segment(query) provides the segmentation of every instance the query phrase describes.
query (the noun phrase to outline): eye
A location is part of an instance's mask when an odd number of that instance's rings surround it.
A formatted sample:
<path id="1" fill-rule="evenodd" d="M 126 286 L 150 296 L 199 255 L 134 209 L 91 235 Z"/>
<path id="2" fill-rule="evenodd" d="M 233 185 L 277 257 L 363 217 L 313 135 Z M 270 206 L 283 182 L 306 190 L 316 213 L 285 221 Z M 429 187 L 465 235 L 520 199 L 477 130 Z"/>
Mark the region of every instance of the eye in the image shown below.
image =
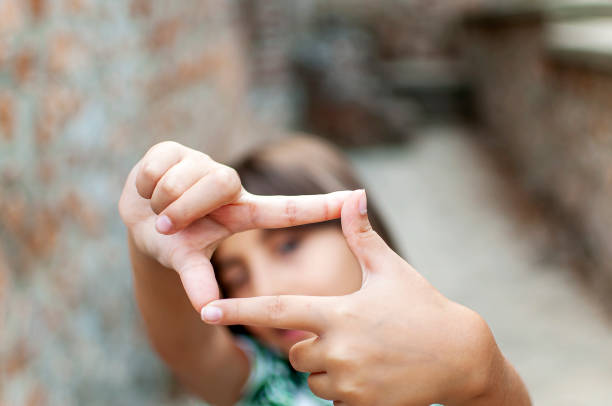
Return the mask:
<path id="1" fill-rule="evenodd" d="M 289 236 L 279 243 L 276 247 L 276 252 L 281 255 L 287 255 L 293 252 L 299 247 L 300 241 L 296 236 Z"/>
<path id="2" fill-rule="evenodd" d="M 247 284 L 249 280 L 249 275 L 247 271 L 244 267 L 233 266 L 223 271 L 220 276 L 220 281 L 223 286 L 228 293 L 234 292 Z"/>

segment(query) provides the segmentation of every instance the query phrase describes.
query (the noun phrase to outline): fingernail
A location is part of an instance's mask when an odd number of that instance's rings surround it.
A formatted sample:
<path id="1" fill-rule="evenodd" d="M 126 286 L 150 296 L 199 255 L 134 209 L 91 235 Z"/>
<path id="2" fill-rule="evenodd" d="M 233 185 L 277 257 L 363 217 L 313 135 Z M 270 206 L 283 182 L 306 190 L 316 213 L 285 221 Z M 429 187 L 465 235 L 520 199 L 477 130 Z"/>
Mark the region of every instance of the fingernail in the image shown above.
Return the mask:
<path id="1" fill-rule="evenodd" d="M 363 216 L 365 216 L 367 213 L 367 200 L 366 193 L 364 189 L 362 189 L 362 194 L 359 200 L 359 213 Z"/>
<path id="2" fill-rule="evenodd" d="M 156 229 L 161 233 L 168 233 L 172 228 L 172 223 L 169 217 L 165 215 L 162 215 L 157 218 L 156 223 Z"/>
<path id="3" fill-rule="evenodd" d="M 220 320 L 222 316 L 222 311 L 220 308 L 212 306 L 206 306 L 202 309 L 201 316 L 202 320 L 206 321 L 207 322 L 216 322 Z"/>

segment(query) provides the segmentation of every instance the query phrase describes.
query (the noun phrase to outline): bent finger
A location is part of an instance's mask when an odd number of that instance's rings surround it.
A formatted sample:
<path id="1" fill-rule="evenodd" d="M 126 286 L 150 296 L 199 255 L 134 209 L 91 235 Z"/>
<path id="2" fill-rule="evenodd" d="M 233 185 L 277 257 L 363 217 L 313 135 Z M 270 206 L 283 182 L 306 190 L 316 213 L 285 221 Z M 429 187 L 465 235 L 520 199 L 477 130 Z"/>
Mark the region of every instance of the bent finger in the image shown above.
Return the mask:
<path id="1" fill-rule="evenodd" d="M 284 329 L 292 329 L 309 331 L 319 335 L 325 330 L 328 325 L 326 311 L 334 305 L 334 297 L 280 295 L 282 296 L 265 296 L 246 298 L 223 299 L 211 303 L 202 310 L 202 319 L 206 322 L 216 324 L 232 325 L 236 324 L 245 325 L 263 326 Z"/>
<path id="2" fill-rule="evenodd" d="M 323 353 L 321 346 L 320 337 L 316 336 L 299 342 L 292 346 L 289 352 L 289 360 L 294 369 L 301 372 L 312 373 L 325 372 L 326 370 Z"/>
<path id="3" fill-rule="evenodd" d="M 175 142 L 168 141 L 157 144 L 150 148 L 141 160 L 139 164 L 139 169 L 137 173 L 135 182 L 137 191 L 143 198 L 150 199 L 157 184 L 161 178 L 171 167 L 177 163 L 187 154 L 187 148 Z"/>
<path id="4" fill-rule="evenodd" d="M 307 380 L 309 388 L 311 389 L 312 393 L 321 398 L 329 400 L 333 400 L 338 399 L 338 395 L 331 380 L 330 376 L 327 373 L 323 372 L 321 373 L 314 373 L 309 375 Z"/>
<path id="5" fill-rule="evenodd" d="M 193 222 L 205 216 L 220 207 L 230 202 L 235 200 L 241 191 L 241 187 L 239 177 L 233 169 L 225 166 L 220 166 L 209 173 L 199 180 L 176 200 L 169 205 L 160 215 L 166 216 L 164 227 L 158 227 L 158 231 L 168 234 L 176 232 L 183 229 Z"/>
<path id="6" fill-rule="evenodd" d="M 219 289 L 215 277 L 213 268 L 208 258 L 203 253 L 197 252 L 190 252 L 173 261 L 173 267 L 179 275 L 184 289 L 192 305 L 199 314 L 204 306 L 208 303 L 219 298 Z"/>
<path id="7" fill-rule="evenodd" d="M 157 214 L 161 213 L 164 209 L 177 199 L 181 197 L 183 193 L 193 186 L 196 182 L 207 174 L 210 169 L 200 164 L 194 159 L 188 157 L 183 159 L 168 169 L 164 175 L 158 181 L 151 197 L 151 208 Z"/>

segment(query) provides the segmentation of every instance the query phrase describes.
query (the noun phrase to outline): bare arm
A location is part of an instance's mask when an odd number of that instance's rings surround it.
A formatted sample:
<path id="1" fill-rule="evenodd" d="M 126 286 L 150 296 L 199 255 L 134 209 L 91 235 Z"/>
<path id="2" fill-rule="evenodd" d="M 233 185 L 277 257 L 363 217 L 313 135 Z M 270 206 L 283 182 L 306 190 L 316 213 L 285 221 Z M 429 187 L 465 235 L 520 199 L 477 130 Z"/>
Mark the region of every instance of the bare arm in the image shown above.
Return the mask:
<path id="1" fill-rule="evenodd" d="M 130 255 L 132 260 L 135 296 L 144 321 L 148 337 L 153 347 L 186 387 L 208 402 L 217 405 L 233 405 L 238 399 L 240 391 L 249 375 L 249 366 L 247 358 L 235 344 L 227 328 L 208 325 L 202 322 L 188 300 L 177 273 L 161 265 L 156 261 L 139 251 L 130 236 L 129 241 Z"/>

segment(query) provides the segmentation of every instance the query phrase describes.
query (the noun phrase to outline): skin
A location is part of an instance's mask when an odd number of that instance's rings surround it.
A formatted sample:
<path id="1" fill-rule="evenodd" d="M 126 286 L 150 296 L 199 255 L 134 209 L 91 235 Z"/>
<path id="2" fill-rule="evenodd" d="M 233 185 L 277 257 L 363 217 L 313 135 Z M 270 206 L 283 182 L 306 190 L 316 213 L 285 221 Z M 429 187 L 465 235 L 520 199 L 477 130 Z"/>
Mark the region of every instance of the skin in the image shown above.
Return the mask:
<path id="1" fill-rule="evenodd" d="M 209 304 L 204 312 L 206 321 L 223 324 L 241 324 L 310 331 L 314 336 L 296 344 L 290 349 L 289 357 L 294 369 L 311 373 L 308 384 L 314 393 L 323 398 L 333 400 L 338 404 L 363 405 L 421 405 L 435 403 L 450 405 L 530 405 L 529 395 L 519 377 L 501 353 L 486 322 L 476 313 L 444 297 L 406 262 L 394 253 L 372 229 L 368 221 L 364 192 L 356 191 L 345 203 L 342 210 L 342 227 L 347 244 L 357 260 L 363 275 L 361 286 L 356 292 L 344 295 L 320 297 L 293 295 L 282 295 L 220 300 Z M 207 312 L 214 309 L 215 320 L 206 320 Z"/>
<path id="2" fill-rule="evenodd" d="M 293 294 L 319 296 L 332 296 L 348 294 L 360 289 L 362 276 L 359 265 L 349 248 L 339 227 L 335 225 L 326 225 L 317 227 L 274 230 L 252 230 L 231 236 L 220 244 L 216 252 L 216 260 L 219 265 L 218 274 L 219 280 L 231 297 L 250 297 L 280 294 Z M 251 333 L 262 342 L 287 354 L 293 345 L 314 334 L 297 330 L 288 330 L 257 326 L 246 326 Z"/>
<path id="3" fill-rule="evenodd" d="M 501 353 L 485 321 L 474 312 L 444 297 L 384 243 L 368 224 L 365 193 L 361 191 L 302 197 L 259 197 L 244 191 L 235 172 L 200 153 L 175 143 L 161 143 L 152 148 L 129 174 L 118 208 L 127 227 L 134 274 L 135 293 L 153 347 L 186 385 L 208 402 L 221 405 L 235 403 L 248 376 L 249 362 L 222 324 L 247 324 L 255 336 L 272 346 L 288 352 L 293 368 L 310 373 L 309 386 L 316 395 L 348 405 L 420 405 L 439 402 L 449 405 L 530 405 L 529 397 L 520 378 Z M 261 231 L 265 228 L 281 228 L 340 217 L 342 221 L 342 235 L 337 228 L 324 226 L 308 231 Z M 216 248 L 223 263 L 220 276 L 234 298 L 219 300 L 210 258 Z M 297 246 L 290 240 L 300 236 Z M 278 329 L 288 329 L 289 333 L 280 334 Z M 208 324 L 199 321 L 199 312 Z"/>

